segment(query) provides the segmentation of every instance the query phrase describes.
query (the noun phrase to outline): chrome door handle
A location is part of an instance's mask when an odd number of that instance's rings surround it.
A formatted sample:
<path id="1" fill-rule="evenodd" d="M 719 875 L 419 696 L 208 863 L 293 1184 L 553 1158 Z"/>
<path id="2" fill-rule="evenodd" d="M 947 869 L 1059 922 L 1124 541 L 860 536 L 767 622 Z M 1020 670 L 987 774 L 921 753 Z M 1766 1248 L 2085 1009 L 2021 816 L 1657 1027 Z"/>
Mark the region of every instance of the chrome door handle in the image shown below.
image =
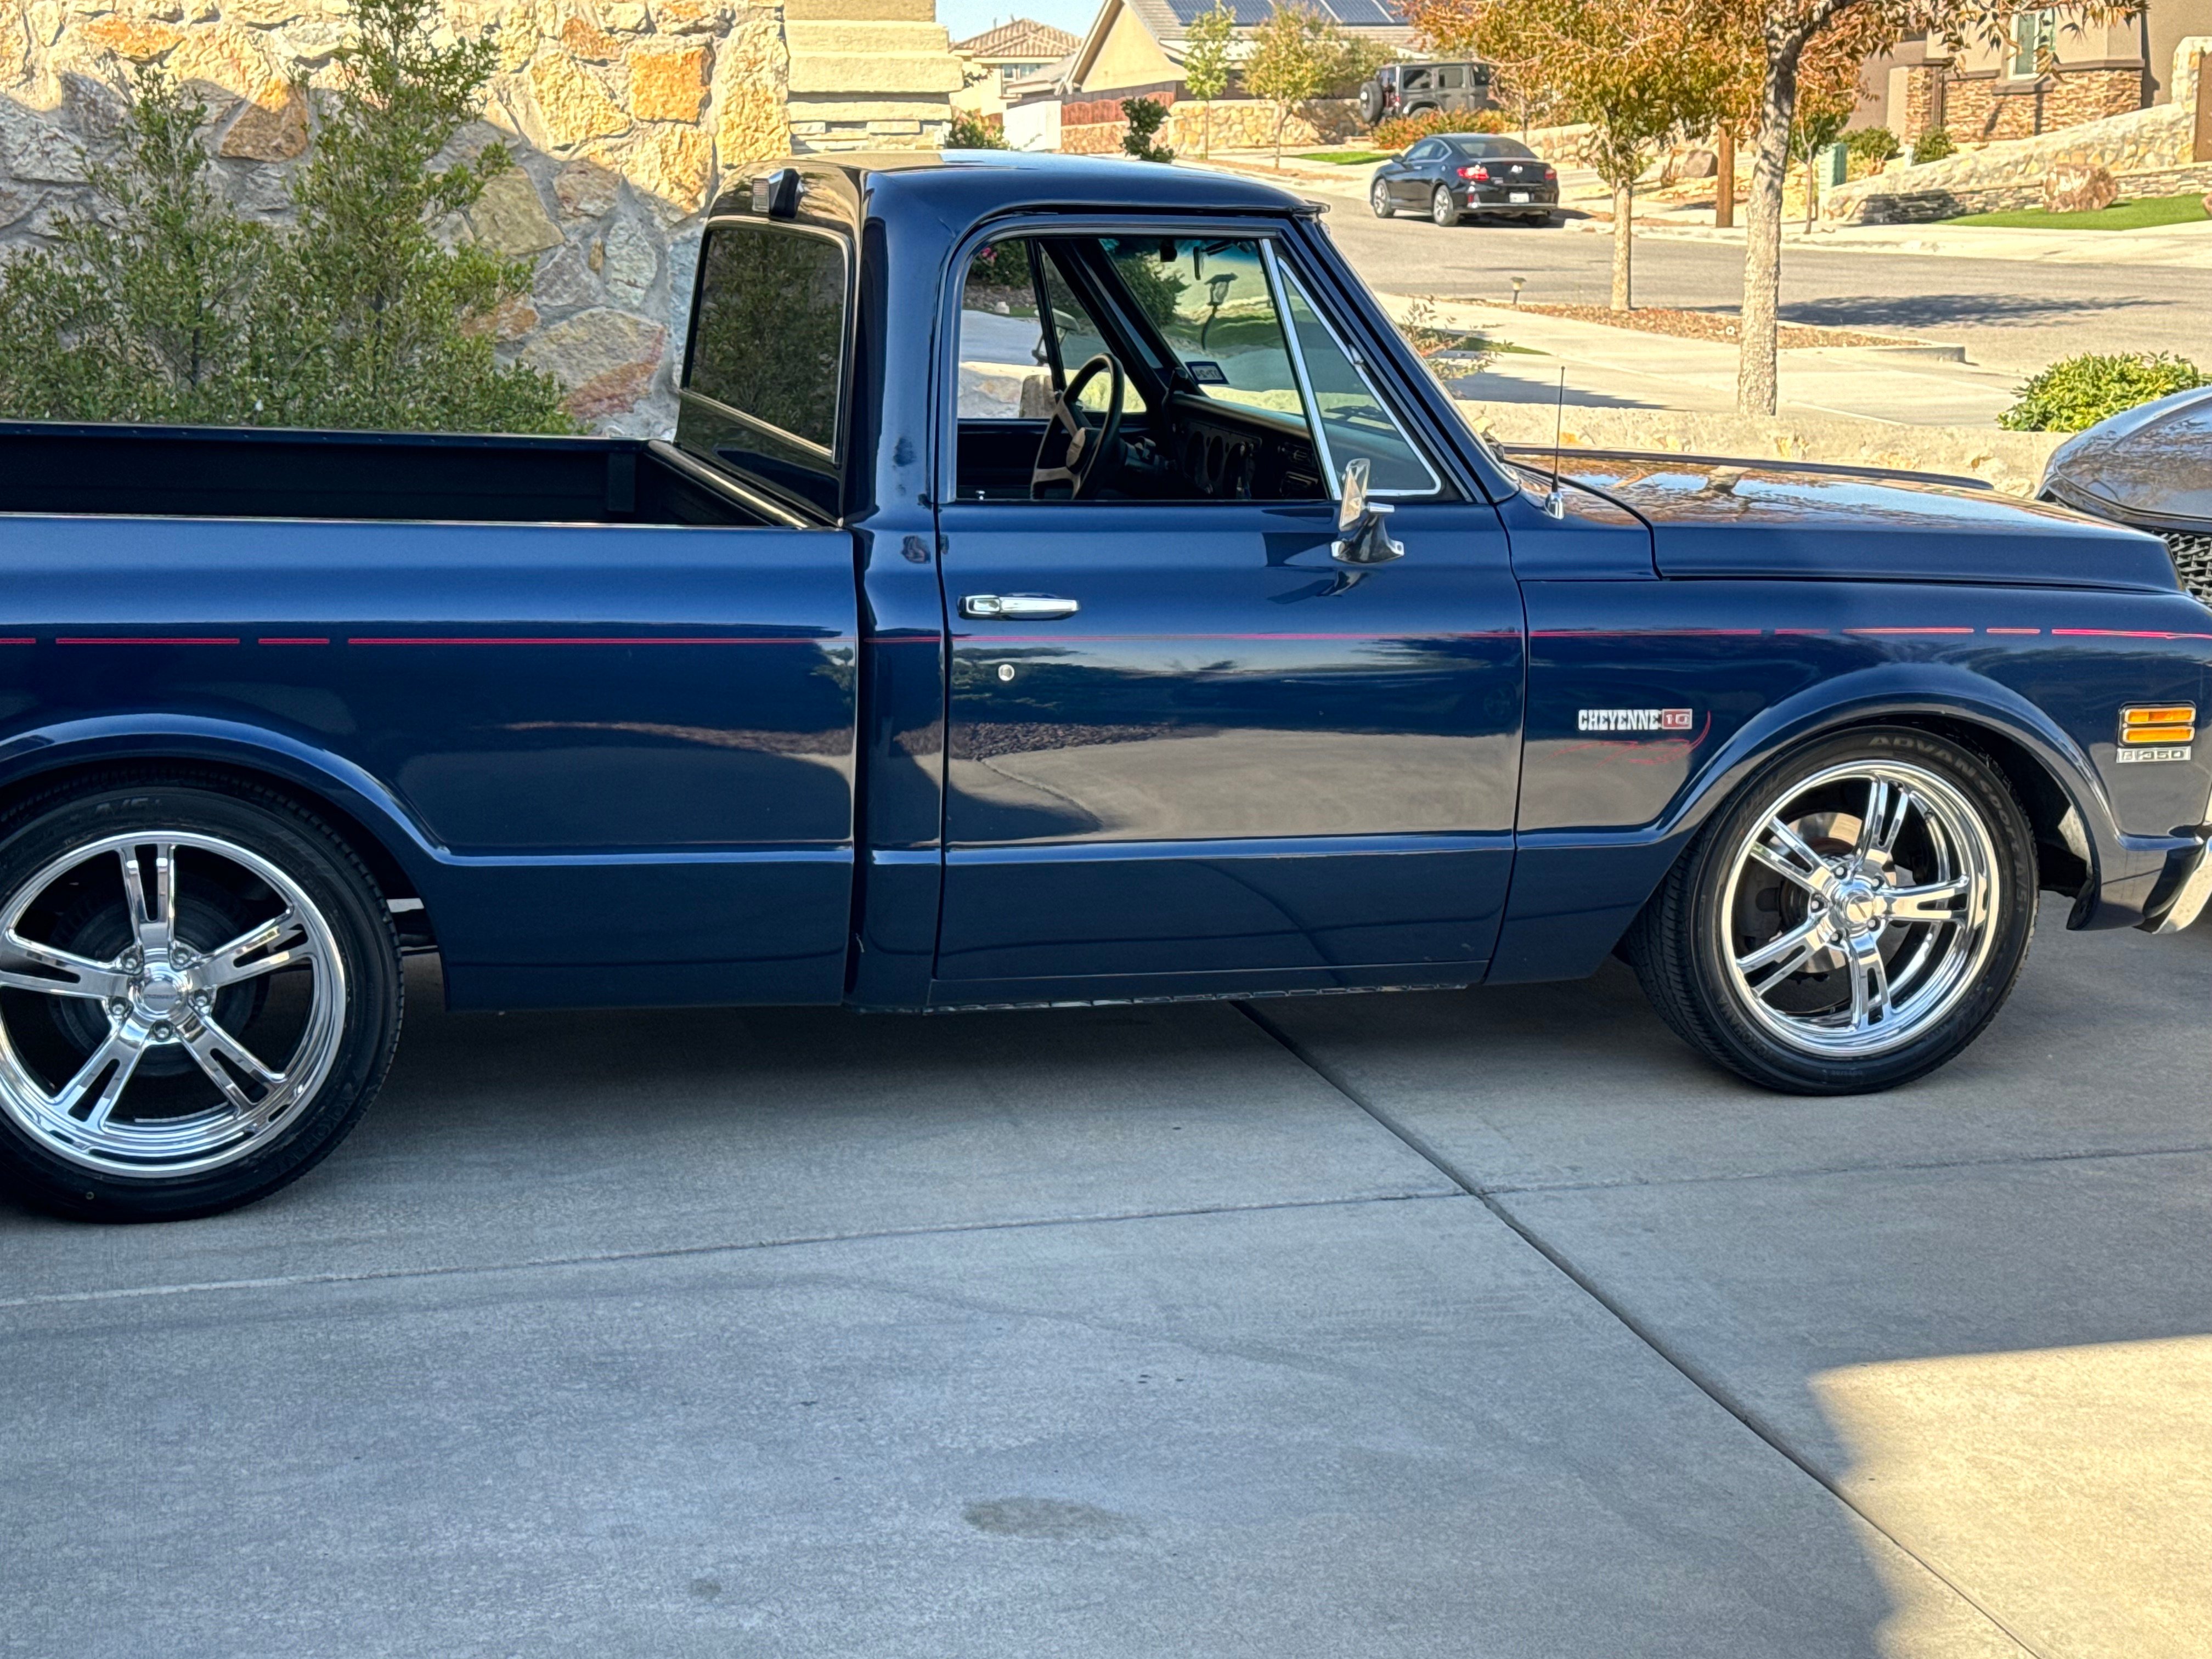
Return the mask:
<path id="1" fill-rule="evenodd" d="M 963 596 L 959 605 L 962 617 L 972 619 L 1010 620 L 1044 620 L 1062 618 L 1076 614 L 1080 607 L 1076 599 L 1041 594 L 983 595 Z"/>

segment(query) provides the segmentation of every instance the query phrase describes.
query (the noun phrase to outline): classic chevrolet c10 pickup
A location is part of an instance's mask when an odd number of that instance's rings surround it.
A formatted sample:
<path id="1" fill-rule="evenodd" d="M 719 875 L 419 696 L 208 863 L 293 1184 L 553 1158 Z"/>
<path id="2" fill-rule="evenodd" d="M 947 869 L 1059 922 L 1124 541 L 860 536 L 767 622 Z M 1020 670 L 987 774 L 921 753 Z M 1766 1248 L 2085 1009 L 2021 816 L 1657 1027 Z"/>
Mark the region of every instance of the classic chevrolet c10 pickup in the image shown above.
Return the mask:
<path id="1" fill-rule="evenodd" d="M 1580 457 L 1565 479 L 1480 440 L 1332 246 L 1316 209 L 1268 186 L 1172 167 L 973 153 L 811 159 L 766 169 L 714 205 L 700 262 L 674 441 L 8 425 L 0 447 L 0 1173 L 30 1200 L 87 1218 L 181 1218 L 270 1194 L 330 1152 L 368 1106 L 398 1040 L 403 952 L 435 949 L 454 1008 L 782 1003 L 915 1011 L 1571 980 L 1623 955 L 1671 1027 L 1711 1060 L 1780 1091 L 1872 1091 L 1925 1074 L 1971 1042 L 2008 994 L 2046 890 L 2079 928 L 2185 927 L 2212 893 L 2212 748 L 2195 730 L 2212 696 L 2212 612 L 2183 592 L 2158 540 L 2064 511 L 1918 478 L 1660 457 Z"/>

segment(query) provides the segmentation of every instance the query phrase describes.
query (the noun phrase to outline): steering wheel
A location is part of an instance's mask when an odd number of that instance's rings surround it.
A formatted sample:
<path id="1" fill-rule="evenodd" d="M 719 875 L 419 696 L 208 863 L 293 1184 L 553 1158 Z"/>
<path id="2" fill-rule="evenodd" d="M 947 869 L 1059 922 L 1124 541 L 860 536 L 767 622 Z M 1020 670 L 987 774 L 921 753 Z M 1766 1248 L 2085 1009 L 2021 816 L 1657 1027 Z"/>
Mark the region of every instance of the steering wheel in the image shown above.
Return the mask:
<path id="1" fill-rule="evenodd" d="M 1072 501 L 1090 499 L 1112 470 L 1106 458 L 1118 455 L 1126 392 L 1124 369 L 1110 354 L 1101 352 L 1087 361 L 1054 400 L 1051 419 L 1041 440 L 1031 473 L 1030 499 L 1049 499 L 1039 494 L 1043 488 L 1066 484 Z M 1078 399 L 1100 374 L 1110 375 L 1108 407 L 1097 425 L 1079 406 Z M 1057 428 L 1066 432 L 1065 452 L 1058 465 L 1045 465 Z"/>

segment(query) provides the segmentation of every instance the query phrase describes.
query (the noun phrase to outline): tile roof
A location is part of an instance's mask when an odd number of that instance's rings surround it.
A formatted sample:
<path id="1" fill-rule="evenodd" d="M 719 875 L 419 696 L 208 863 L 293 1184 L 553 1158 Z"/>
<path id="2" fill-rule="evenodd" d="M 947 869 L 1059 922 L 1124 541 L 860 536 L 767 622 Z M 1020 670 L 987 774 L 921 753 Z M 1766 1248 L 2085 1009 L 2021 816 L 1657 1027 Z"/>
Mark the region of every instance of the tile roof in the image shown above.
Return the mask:
<path id="1" fill-rule="evenodd" d="M 1079 37 L 1033 19 L 1018 18 L 951 45 L 955 55 L 974 58 L 1015 58 L 1048 61 L 1066 56 L 1080 44 Z"/>

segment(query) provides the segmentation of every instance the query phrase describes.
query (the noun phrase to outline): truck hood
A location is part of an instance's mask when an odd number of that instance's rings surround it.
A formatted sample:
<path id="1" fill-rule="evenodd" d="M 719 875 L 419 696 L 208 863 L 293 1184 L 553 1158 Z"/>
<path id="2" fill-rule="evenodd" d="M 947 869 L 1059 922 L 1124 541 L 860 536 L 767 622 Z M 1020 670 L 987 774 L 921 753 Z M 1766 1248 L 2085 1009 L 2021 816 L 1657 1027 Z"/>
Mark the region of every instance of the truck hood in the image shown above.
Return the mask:
<path id="1" fill-rule="evenodd" d="M 1619 501 L 1653 526 L 1656 568 L 1668 577 L 1780 577 L 2040 585 L 2173 592 L 2179 584 L 2165 547 L 2158 539 L 2059 507 L 1907 474 L 1802 468 L 1779 464 L 1652 456 L 1595 458 L 1565 468 L 1571 476 Z"/>

